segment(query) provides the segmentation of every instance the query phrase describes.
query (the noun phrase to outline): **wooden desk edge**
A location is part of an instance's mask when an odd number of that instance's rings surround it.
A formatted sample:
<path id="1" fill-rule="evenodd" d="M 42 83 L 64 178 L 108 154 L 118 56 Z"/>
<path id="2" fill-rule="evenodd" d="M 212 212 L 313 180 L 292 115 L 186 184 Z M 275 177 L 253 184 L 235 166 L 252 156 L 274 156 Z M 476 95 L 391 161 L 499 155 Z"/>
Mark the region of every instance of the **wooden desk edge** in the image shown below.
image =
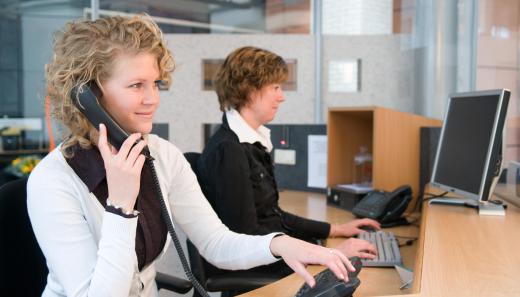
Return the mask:
<path id="1" fill-rule="evenodd" d="M 415 295 L 416 294 L 420 293 L 421 287 L 422 270 L 424 245 L 425 239 L 425 230 L 427 211 L 428 208 L 423 205 L 421 216 L 420 232 L 418 238 L 418 245 L 416 253 L 414 272 L 414 277 L 412 291 Z"/>

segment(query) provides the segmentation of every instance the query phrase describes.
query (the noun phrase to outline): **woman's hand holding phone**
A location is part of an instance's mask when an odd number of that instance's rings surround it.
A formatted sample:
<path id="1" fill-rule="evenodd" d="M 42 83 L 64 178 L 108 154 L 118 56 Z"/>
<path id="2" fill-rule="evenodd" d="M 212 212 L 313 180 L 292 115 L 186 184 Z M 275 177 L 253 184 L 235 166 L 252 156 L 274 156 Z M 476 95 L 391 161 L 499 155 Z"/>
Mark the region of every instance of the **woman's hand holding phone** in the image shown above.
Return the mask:
<path id="1" fill-rule="evenodd" d="M 122 207 L 123 211 L 128 212 L 133 210 L 140 188 L 140 180 L 142 168 L 145 161 L 145 156 L 140 153 L 146 145 L 146 140 L 141 140 L 135 144 L 141 137 L 141 133 L 133 133 L 125 140 L 119 150 L 110 145 L 107 138 L 107 130 L 105 124 L 100 124 L 99 131 L 98 147 L 104 162 L 106 173 L 109 199 L 114 204 Z"/>

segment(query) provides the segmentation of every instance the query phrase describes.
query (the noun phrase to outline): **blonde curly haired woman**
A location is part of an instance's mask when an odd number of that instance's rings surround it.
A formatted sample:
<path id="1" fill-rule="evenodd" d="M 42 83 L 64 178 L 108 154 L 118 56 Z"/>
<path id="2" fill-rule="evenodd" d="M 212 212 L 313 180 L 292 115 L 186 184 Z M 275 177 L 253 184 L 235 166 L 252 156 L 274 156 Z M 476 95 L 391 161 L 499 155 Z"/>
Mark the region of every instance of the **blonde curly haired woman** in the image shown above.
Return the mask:
<path id="1" fill-rule="evenodd" d="M 63 30 L 57 33 L 54 43 L 54 55 L 46 68 L 47 88 L 52 104 L 54 117 L 69 129 L 64 141 L 38 164 L 28 180 L 28 210 L 36 237 L 45 256 L 49 270 L 48 283 L 42 296 L 157 296 L 154 263 L 168 245 L 167 229 L 161 218 L 160 210 L 145 162 L 141 150 L 147 145 L 156 165 L 160 186 L 170 212 L 180 227 L 209 262 L 224 269 L 244 269 L 276 262 L 281 258 L 309 284 L 314 285 L 315 281 L 304 267 L 310 263 L 326 265 L 340 278 L 347 278 L 347 270 L 354 270 L 347 258 L 340 253 L 277 233 L 260 236 L 249 236 L 232 232 L 222 224 L 203 195 L 188 162 L 174 145 L 150 133 L 154 114 L 159 104 L 159 83 L 170 84 L 174 61 L 156 24 L 148 16 L 113 17 L 91 21 L 78 21 L 67 24 Z M 107 142 L 107 128 L 100 124 L 99 134 L 70 100 L 72 88 L 95 82 L 101 92 L 100 103 L 122 128 L 131 134 L 118 151 Z"/>

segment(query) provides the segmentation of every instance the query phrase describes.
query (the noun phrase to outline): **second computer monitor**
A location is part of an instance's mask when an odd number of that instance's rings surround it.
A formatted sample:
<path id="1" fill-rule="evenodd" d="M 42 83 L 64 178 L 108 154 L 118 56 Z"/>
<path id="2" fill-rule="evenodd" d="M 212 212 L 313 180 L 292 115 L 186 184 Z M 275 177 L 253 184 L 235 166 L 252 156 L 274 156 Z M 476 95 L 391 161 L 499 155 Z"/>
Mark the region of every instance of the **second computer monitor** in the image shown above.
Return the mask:
<path id="1" fill-rule="evenodd" d="M 502 156 L 502 140 L 503 130 L 510 94 L 509 90 L 503 90 L 482 91 L 454 94 L 450 96 L 438 146 L 431 180 L 431 184 L 447 191 L 454 192 L 468 198 L 483 201 L 487 201 L 492 190 L 493 180 L 500 172 L 500 164 Z"/>

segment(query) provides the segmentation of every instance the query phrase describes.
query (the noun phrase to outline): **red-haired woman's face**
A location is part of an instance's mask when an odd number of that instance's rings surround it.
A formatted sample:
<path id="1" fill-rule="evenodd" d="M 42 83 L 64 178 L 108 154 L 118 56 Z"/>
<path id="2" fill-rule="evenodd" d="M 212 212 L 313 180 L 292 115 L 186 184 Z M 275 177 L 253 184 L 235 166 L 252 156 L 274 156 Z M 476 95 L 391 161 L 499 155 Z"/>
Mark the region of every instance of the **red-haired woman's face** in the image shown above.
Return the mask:
<path id="1" fill-rule="evenodd" d="M 283 92 L 280 84 L 270 84 L 263 87 L 259 90 L 251 94 L 250 102 L 247 107 L 253 112 L 256 122 L 262 125 L 269 123 L 273 120 L 278 110 L 280 104 L 285 101 L 285 96 Z"/>

